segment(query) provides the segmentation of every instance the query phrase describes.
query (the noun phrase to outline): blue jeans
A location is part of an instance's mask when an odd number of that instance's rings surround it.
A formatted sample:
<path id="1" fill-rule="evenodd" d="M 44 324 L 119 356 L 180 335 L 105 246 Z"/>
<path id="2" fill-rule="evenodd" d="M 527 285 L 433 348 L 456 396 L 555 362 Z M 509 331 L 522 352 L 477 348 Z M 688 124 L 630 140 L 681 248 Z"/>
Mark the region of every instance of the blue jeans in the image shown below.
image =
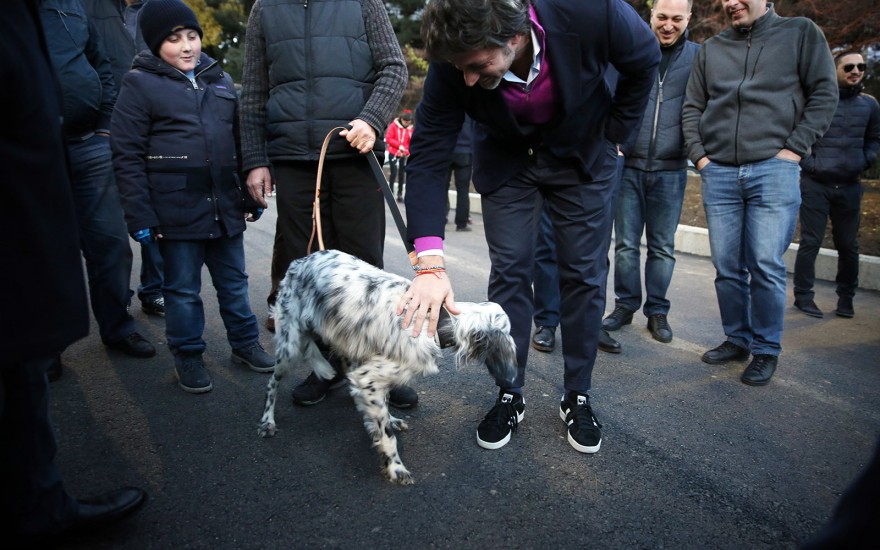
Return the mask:
<path id="1" fill-rule="evenodd" d="M 716 270 L 715 286 L 724 332 L 731 343 L 751 350 L 753 354 L 780 355 L 786 296 L 786 268 L 782 257 L 791 242 L 796 224 L 800 200 L 799 181 L 800 167 L 796 162 L 774 158 L 737 167 L 710 162 L 701 171 L 703 201 L 707 217 L 712 260 Z"/>
<path id="2" fill-rule="evenodd" d="M 145 244 L 140 244 L 141 258 L 140 283 L 136 291 L 141 302 L 150 302 L 162 296 L 162 290 L 164 265 L 158 243 L 152 242 Z"/>
<path id="3" fill-rule="evenodd" d="M 120 198 L 113 171 L 109 138 L 95 135 L 84 141 L 69 142 L 68 147 L 73 174 L 72 181 L 74 199 L 80 234 L 82 252 L 85 259 L 91 305 L 103 343 L 117 342 L 135 331 L 134 321 L 127 311 L 130 295 L 130 278 L 133 258 Z"/>
<path id="4" fill-rule="evenodd" d="M 647 256 L 645 264 L 645 298 L 643 311 L 646 317 L 656 314 L 668 315 L 670 303 L 666 296 L 675 264 L 674 249 L 675 233 L 679 222 L 687 180 L 687 170 L 649 172 L 633 168 L 624 168 L 614 207 L 615 247 L 615 282 L 616 306 L 635 312 L 642 304 L 642 288 L 640 268 L 640 240 L 644 230 L 647 242 Z"/>
<path id="5" fill-rule="evenodd" d="M 165 265 L 165 274 L 163 290 L 166 311 L 165 324 L 168 345 L 173 354 L 185 353 L 200 354 L 207 347 L 202 337 L 205 324 L 203 303 L 200 296 L 202 265 L 207 266 L 216 290 L 220 313 L 226 329 L 228 342 L 233 349 L 239 349 L 257 342 L 259 334 L 258 324 L 249 304 L 248 287 L 242 233 L 232 237 L 202 240 L 160 240 L 159 245 Z"/>

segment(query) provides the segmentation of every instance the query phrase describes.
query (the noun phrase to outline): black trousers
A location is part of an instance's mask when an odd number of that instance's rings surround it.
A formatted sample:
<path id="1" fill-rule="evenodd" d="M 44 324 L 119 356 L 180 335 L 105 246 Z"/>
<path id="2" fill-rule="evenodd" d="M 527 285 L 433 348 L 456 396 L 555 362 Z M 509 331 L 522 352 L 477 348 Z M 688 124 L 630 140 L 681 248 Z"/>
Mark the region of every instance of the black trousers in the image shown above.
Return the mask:
<path id="1" fill-rule="evenodd" d="M 385 211 L 383 194 L 374 178 L 366 157 L 325 160 L 320 198 L 323 241 L 326 248 L 340 250 L 378 267 L 383 267 L 383 258 L 385 231 Z M 309 161 L 299 162 L 280 162 L 273 165 L 276 187 L 276 205 L 278 212 L 271 270 L 272 286 L 268 301 L 270 306 L 274 304 L 278 286 L 292 261 L 319 249 L 316 237 L 309 251 L 309 242 L 313 227 L 312 216 L 318 163 Z"/>
<path id="2" fill-rule="evenodd" d="M 849 185 L 832 185 L 824 184 L 802 175 L 801 180 L 801 193 L 802 201 L 800 209 L 801 238 L 795 263 L 794 284 L 795 297 L 806 299 L 814 299 L 815 262 L 824 237 L 827 220 L 831 219 L 833 243 L 838 253 L 838 266 L 836 278 L 838 296 L 853 297 L 858 284 L 859 258 L 858 233 L 860 222 L 860 207 L 863 194 L 863 187 L 859 182 Z"/>
<path id="3" fill-rule="evenodd" d="M 49 390 L 46 372 L 54 358 L 50 357 L 0 365 L 0 477 L 0 538 L 6 541 L 25 535 L 49 535 L 63 530 L 75 519 L 78 504 L 64 489 L 60 473 L 54 462 L 56 442 L 49 416 Z"/>
<path id="4" fill-rule="evenodd" d="M 539 150 L 526 170 L 494 191 L 481 197 L 486 238 L 491 262 L 488 299 L 501 305 L 510 318 L 512 335 L 517 349 L 518 375 L 512 387 L 524 386 L 534 301 L 532 289 L 536 240 L 545 200 L 552 223 L 557 252 L 561 295 L 560 320 L 564 370 L 564 390 L 586 392 L 591 388 L 591 376 L 597 353 L 599 333 L 605 306 L 605 293 L 609 264 L 608 255 L 612 222 L 612 201 L 616 183 L 616 149 L 609 144 L 602 170 L 593 180 L 587 180 L 574 165 Z"/>
<path id="5" fill-rule="evenodd" d="M 454 220 L 456 228 L 463 228 L 467 226 L 469 214 L 469 192 L 471 180 L 472 168 L 472 155 L 469 153 L 454 153 L 452 159 L 451 169 L 457 196 Z"/>

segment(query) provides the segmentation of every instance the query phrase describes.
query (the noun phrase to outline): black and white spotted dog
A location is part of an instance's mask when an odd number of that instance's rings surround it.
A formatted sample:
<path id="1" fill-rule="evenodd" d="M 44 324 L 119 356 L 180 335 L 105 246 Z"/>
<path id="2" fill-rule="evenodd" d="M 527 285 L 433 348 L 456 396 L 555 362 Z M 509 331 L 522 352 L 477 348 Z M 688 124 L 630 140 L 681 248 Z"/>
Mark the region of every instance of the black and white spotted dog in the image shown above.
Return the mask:
<path id="1" fill-rule="evenodd" d="M 319 338 L 347 360 L 350 390 L 358 409 L 364 416 L 364 424 L 380 454 L 383 472 L 388 479 L 399 484 L 410 484 L 414 481 L 399 457 L 394 430 L 407 430 L 407 423 L 390 415 L 387 403 L 388 393 L 392 387 L 405 384 L 415 376 L 437 373 L 441 353 L 440 341 L 453 341 L 456 364 L 473 365 L 484 363 L 495 380 L 511 382 L 515 376 L 515 347 L 511 337 L 509 320 L 499 304 L 456 302 L 461 312 L 458 316 L 444 316 L 435 339 L 426 335 L 427 323 L 418 337 L 411 337 L 411 328 L 401 328 L 401 318 L 395 315 L 396 304 L 411 284 L 407 279 L 381 270 L 345 253 L 329 250 L 314 253 L 291 264 L 281 284 L 273 313 L 276 325 L 276 367 L 267 389 L 265 410 L 260 423 L 259 434 L 264 437 L 274 435 L 276 430 L 274 414 L 279 381 L 302 362 L 319 377 L 330 380 L 335 376 L 334 370 L 321 354 L 314 340 Z"/>

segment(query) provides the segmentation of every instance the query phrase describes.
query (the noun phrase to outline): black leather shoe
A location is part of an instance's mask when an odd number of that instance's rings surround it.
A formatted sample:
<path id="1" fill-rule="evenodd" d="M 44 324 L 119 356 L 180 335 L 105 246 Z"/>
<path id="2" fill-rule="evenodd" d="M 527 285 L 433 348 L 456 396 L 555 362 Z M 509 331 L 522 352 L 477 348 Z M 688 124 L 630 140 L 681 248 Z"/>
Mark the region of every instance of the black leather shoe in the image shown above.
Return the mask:
<path id="1" fill-rule="evenodd" d="M 750 352 L 749 350 L 735 345 L 728 341 L 726 341 L 719 346 L 704 353 L 702 357 L 702 361 L 709 364 L 722 364 L 733 360 L 740 361 L 748 359 Z"/>
<path id="2" fill-rule="evenodd" d="M 531 342 L 532 347 L 537 350 L 543 352 L 552 352 L 555 348 L 555 333 L 556 327 L 541 326 L 537 326 Z"/>
<path id="3" fill-rule="evenodd" d="M 607 331 L 614 331 L 618 330 L 625 325 L 631 324 L 633 316 L 633 312 L 626 309 L 618 305 L 602 322 L 603 328 Z"/>
<path id="4" fill-rule="evenodd" d="M 762 354 L 756 354 L 741 376 L 741 381 L 745 384 L 753 386 L 763 386 L 768 384 L 776 369 L 778 360 L 777 356 Z"/>
<path id="5" fill-rule="evenodd" d="M 672 331 L 665 314 L 655 314 L 648 317 L 647 327 L 654 339 L 663 343 L 668 343 L 672 341 L 673 335 Z"/>
<path id="6" fill-rule="evenodd" d="M 92 532 L 122 519 L 138 510 L 146 500 L 147 496 L 143 490 L 133 487 L 125 487 L 99 496 L 78 500 L 79 505 L 77 517 L 68 531 L 72 533 L 85 533 Z"/>
<path id="7" fill-rule="evenodd" d="M 837 308 L 835 312 L 837 316 L 845 318 L 853 318 L 854 316 L 853 300 L 852 297 L 846 296 L 841 296 L 838 300 Z"/>
<path id="8" fill-rule="evenodd" d="M 108 342 L 104 344 L 109 348 L 119 350 L 131 356 L 145 358 L 156 356 L 156 350 L 153 345 L 137 332 L 133 332 L 117 342 Z"/>
<path id="9" fill-rule="evenodd" d="M 63 366 L 60 355 L 53 360 L 52 364 L 48 367 L 47 372 L 47 378 L 49 382 L 53 382 L 61 378 L 63 371 Z"/>
<path id="10" fill-rule="evenodd" d="M 622 352 L 622 347 L 620 343 L 610 336 L 610 334 L 604 328 L 599 335 L 599 340 L 598 349 L 604 352 L 617 354 Z"/>
<path id="11" fill-rule="evenodd" d="M 823 318 L 824 315 L 822 311 L 818 308 L 813 299 L 796 299 L 794 303 L 794 307 L 805 314 L 812 317 L 819 318 Z"/>

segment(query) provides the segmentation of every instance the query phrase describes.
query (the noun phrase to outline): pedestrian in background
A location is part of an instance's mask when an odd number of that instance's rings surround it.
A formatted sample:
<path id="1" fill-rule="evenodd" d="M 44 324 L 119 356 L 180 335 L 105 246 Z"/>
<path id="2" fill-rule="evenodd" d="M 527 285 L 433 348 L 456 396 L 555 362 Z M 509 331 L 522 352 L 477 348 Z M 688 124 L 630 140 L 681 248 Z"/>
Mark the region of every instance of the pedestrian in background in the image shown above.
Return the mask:
<path id="1" fill-rule="evenodd" d="M 91 534 L 137 511 L 147 498 L 142 490 L 128 486 L 93 498 L 77 499 L 68 493 L 55 460 L 57 445 L 49 414 L 49 390 L 46 369 L 66 347 L 89 334 L 89 317 L 73 194 L 65 153 L 66 140 L 60 125 L 62 107 L 35 1 L 10 0 L 0 10 L 0 79 L 11 84 L 2 90 L 0 136 L 0 251 L 6 263 L 0 273 L 0 293 L 5 309 L 0 318 L 0 528 L 0 538 L 6 548 L 47 548 L 64 541 L 71 533 Z"/>
<path id="2" fill-rule="evenodd" d="M 836 277 L 838 301 L 835 312 L 839 317 L 850 318 L 854 316 L 853 297 L 858 286 L 859 264 L 859 250 L 858 235 L 861 217 L 861 202 L 863 191 L 860 179 L 861 173 L 873 165 L 880 149 L 880 106 L 873 96 L 863 93 L 863 81 L 866 69 L 864 57 L 856 52 L 844 52 L 837 55 L 835 60 L 839 90 L 839 103 L 830 127 L 812 148 L 811 153 L 801 161 L 801 195 L 800 220 L 801 236 L 795 264 L 794 283 L 795 308 L 810 316 L 821 318 L 823 314 L 814 301 L 815 261 L 824 238 L 826 223 L 830 218 L 833 242 L 838 254 L 838 264 Z"/>
<path id="3" fill-rule="evenodd" d="M 401 115 L 392 121 L 385 134 L 385 139 L 388 148 L 390 175 L 389 184 L 393 193 L 395 180 L 398 180 L 397 201 L 402 203 L 406 175 L 405 170 L 413 128 L 413 116 L 412 111 L 407 109 L 403 111 Z"/>
<path id="4" fill-rule="evenodd" d="M 135 330 L 135 323 L 129 312 L 132 254 L 118 188 L 114 176 L 110 146 L 110 121 L 116 99 L 116 91 L 112 73 L 101 39 L 78 0 L 42 0 L 39 4 L 40 16 L 53 64 L 60 83 L 63 99 L 64 130 L 72 169 L 72 182 L 80 232 L 82 253 L 85 259 L 92 310 L 99 327 L 101 339 L 106 346 L 136 357 L 153 357 L 156 353 L 154 346 Z"/>
<path id="5" fill-rule="evenodd" d="M 380 268 L 384 265 L 385 207 L 382 192 L 375 180 L 365 154 L 385 154 L 384 133 L 400 101 L 407 81 L 406 65 L 383 2 L 376 0 L 353 2 L 338 0 L 275 0 L 266 3 L 256 0 L 248 20 L 242 88 L 241 120 L 243 164 L 250 193 L 262 206 L 274 182 L 278 216 L 273 249 L 267 327 L 274 332 L 274 319 L 271 315 L 279 285 L 292 261 L 309 253 L 318 162 L 324 137 L 335 127 L 352 127 L 338 132 L 345 140 L 331 139 L 324 164 L 320 204 L 325 247 L 341 250 Z M 330 382 L 311 374 L 293 390 L 293 403 L 306 406 L 321 402 L 330 390 L 345 383 L 338 357 L 321 343 L 317 344 L 340 374 Z M 411 407 L 418 402 L 418 394 L 409 387 L 392 389 L 389 402 L 395 406 Z"/>
<path id="6" fill-rule="evenodd" d="M 470 191 L 472 170 L 472 146 L 473 122 L 467 115 L 457 138 L 453 151 L 450 169 L 453 184 L 456 191 L 456 200 L 454 220 L 456 231 L 461 232 L 471 231 L 469 224 Z"/>
<path id="7" fill-rule="evenodd" d="M 837 88 L 833 61 L 822 31 L 810 19 L 781 17 L 763 0 L 722 0 L 723 8 L 733 27 L 706 41 L 698 52 L 689 80 L 682 115 L 683 130 L 689 158 L 700 172 L 712 259 L 716 272 L 715 287 L 726 341 L 702 355 L 704 363 L 719 364 L 753 358 L 741 376 L 742 383 L 757 386 L 768 385 L 776 369 L 781 348 L 786 297 L 786 268 L 782 258 L 793 237 L 799 204 L 799 162 L 829 126 L 837 104 Z"/>
<path id="8" fill-rule="evenodd" d="M 139 11 L 147 3 L 139 0 L 81 0 L 89 18 L 102 39 L 105 51 L 109 59 L 116 89 L 120 89 L 124 75 L 131 69 L 135 54 L 148 48 L 137 23 Z M 165 313 L 164 299 L 162 295 L 163 273 L 163 262 L 158 244 L 152 241 L 138 243 L 141 254 L 140 283 L 137 288 L 137 294 L 143 310 L 146 314 L 164 317 Z"/>
<path id="9" fill-rule="evenodd" d="M 257 221 L 263 211 L 243 188 L 239 176 L 237 122 L 237 99 L 231 78 L 221 70 L 218 62 L 201 52 L 202 29 L 193 11 L 179 0 L 150 0 L 141 11 L 139 23 L 149 50 L 137 55 L 132 70 L 125 76 L 113 119 L 113 159 L 125 206 L 128 228 L 138 241 L 157 241 L 165 264 L 166 334 L 181 389 L 191 393 L 210 392 L 213 383 L 203 360 L 205 316 L 200 294 L 202 266 L 207 266 L 212 278 L 233 359 L 258 372 L 272 372 L 275 359 L 264 351 L 259 342 L 259 325 L 249 303 L 243 232 L 247 221 Z"/>
<path id="10" fill-rule="evenodd" d="M 448 192 L 448 162 L 466 113 L 475 121 L 473 183 L 481 196 L 485 233 L 492 265 L 487 298 L 501 305 L 509 316 L 517 353 L 518 374 L 514 381 L 499 381 L 496 401 L 477 428 L 477 443 L 486 450 L 506 446 L 525 412 L 524 386 L 533 308 L 532 282 L 536 233 L 545 201 L 555 232 L 562 292 L 561 321 L 565 372 L 559 410 L 573 448 L 583 453 L 597 453 L 601 444 L 601 427 L 593 411 L 589 395 L 604 307 L 612 217 L 611 207 L 616 180 L 617 144 L 627 140 L 643 112 L 660 56 L 653 34 L 629 4 L 620 0 L 593 2 L 506 0 L 431 0 L 422 17 L 422 33 L 430 63 L 413 137 L 406 202 L 409 234 L 418 255 L 415 279 L 396 309 L 416 335 L 427 320 L 429 335 L 434 333 L 442 305 L 454 315 L 457 311 L 443 256 L 445 196 Z M 603 77 L 612 64 L 621 72 L 614 94 Z"/>
<path id="11" fill-rule="evenodd" d="M 643 303 L 640 250 L 643 232 L 647 242 L 644 283 L 645 293 L 643 312 L 647 320 L 647 327 L 655 341 L 667 343 L 673 339 L 673 333 L 668 320 L 670 304 L 666 294 L 671 282 L 675 261 L 675 235 L 679 222 L 687 181 L 687 160 L 681 128 L 681 111 L 690 70 L 699 45 L 687 39 L 687 26 L 691 16 L 692 0 L 657 0 L 651 12 L 650 25 L 659 44 L 662 57 L 657 78 L 653 85 L 640 130 L 634 134 L 627 146 L 621 180 L 614 204 L 615 262 L 614 276 L 615 308 L 603 321 L 604 330 L 615 331 L 632 322 L 633 314 Z"/>

